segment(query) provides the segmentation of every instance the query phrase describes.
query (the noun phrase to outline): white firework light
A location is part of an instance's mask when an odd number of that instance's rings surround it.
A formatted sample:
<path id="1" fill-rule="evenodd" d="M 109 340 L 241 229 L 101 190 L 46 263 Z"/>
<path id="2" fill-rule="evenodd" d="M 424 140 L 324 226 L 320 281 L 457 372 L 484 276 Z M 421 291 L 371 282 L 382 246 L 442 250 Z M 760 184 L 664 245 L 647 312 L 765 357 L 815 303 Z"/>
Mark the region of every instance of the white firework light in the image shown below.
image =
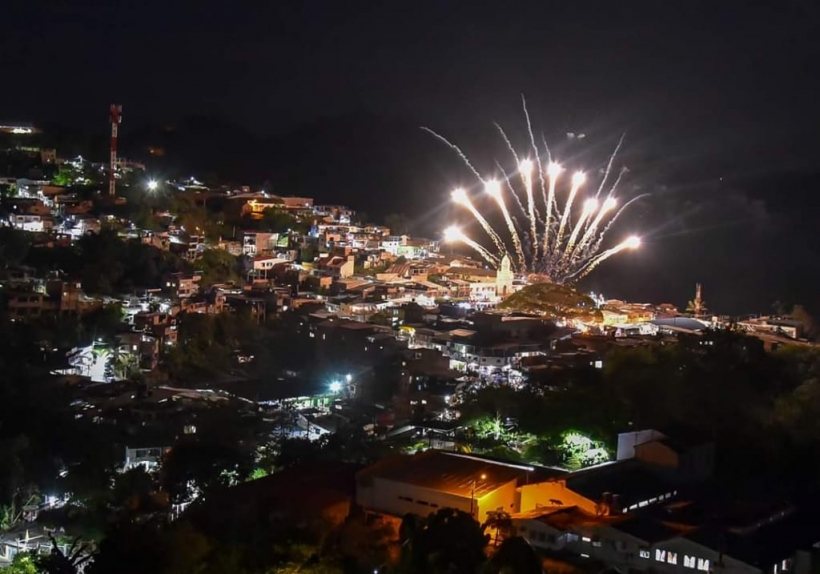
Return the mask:
<path id="1" fill-rule="evenodd" d="M 481 182 L 479 193 L 484 193 L 494 200 L 505 222 L 506 231 L 495 229 L 474 205 L 468 192 L 463 189 L 454 190 L 451 199 L 468 210 L 489 237 L 494 248 L 488 249 L 469 237 L 459 228 L 452 226 L 445 231 L 445 241 L 466 243 L 491 265 L 497 267 L 505 256 L 509 258 L 513 270 L 520 275 L 537 275 L 546 280 L 557 283 L 572 283 L 584 277 L 609 258 L 623 251 L 639 248 L 641 241 L 637 236 L 630 236 L 610 248 L 603 248 L 607 232 L 623 211 L 640 196 L 620 206 L 615 194 L 625 169 L 608 186 L 614 160 L 621 143 L 615 149 L 602 176 L 598 189 L 584 197 L 588 176 L 580 171 L 569 176 L 559 163 L 551 159 L 547 149 L 544 161 L 530 129 L 532 158 L 522 157 L 512 148 L 506 134 L 499 128 L 517 162 L 518 178 L 504 176 L 503 180 L 482 177 L 459 148 L 431 130 L 424 128 L 456 151 Z M 518 218 L 511 214 L 507 204 L 507 197 L 514 199 L 511 206 Z"/>

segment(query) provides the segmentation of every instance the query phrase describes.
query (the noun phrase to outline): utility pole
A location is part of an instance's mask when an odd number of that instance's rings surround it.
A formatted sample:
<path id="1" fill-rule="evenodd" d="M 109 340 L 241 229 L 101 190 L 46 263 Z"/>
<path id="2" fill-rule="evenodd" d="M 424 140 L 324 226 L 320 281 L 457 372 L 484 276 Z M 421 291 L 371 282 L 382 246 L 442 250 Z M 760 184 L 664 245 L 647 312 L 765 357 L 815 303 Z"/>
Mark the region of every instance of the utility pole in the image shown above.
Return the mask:
<path id="1" fill-rule="evenodd" d="M 473 479 L 472 484 L 470 504 L 470 516 L 474 518 L 474 511 L 475 491 L 477 480 L 483 480 L 487 479 L 485 474 L 481 474 L 479 479 Z"/>

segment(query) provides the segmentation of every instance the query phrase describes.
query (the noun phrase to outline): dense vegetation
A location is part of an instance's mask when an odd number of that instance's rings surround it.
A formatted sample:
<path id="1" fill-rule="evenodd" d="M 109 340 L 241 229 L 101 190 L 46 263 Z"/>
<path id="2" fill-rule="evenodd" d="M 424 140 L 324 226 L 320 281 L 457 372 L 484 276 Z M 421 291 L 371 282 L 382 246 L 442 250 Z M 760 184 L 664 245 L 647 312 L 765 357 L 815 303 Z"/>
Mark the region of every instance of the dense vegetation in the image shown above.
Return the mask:
<path id="1" fill-rule="evenodd" d="M 578 292 L 574 287 L 567 285 L 560 285 L 552 283 L 536 283 L 527 286 L 507 298 L 499 304 L 499 308 L 504 310 L 531 313 L 535 313 L 550 318 L 564 318 L 585 321 L 600 320 L 600 315 L 593 300 L 588 296 Z"/>

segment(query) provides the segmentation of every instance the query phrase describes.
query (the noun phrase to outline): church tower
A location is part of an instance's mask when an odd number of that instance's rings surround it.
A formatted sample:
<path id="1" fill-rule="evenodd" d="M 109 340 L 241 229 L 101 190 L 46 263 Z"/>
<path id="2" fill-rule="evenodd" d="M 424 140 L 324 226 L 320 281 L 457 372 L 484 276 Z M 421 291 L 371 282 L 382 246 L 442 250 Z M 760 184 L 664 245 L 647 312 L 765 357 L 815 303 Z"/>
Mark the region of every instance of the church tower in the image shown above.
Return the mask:
<path id="1" fill-rule="evenodd" d="M 496 275 L 496 295 L 500 298 L 505 298 L 512 293 L 514 276 L 512 271 L 509 257 L 506 254 L 502 259 Z"/>

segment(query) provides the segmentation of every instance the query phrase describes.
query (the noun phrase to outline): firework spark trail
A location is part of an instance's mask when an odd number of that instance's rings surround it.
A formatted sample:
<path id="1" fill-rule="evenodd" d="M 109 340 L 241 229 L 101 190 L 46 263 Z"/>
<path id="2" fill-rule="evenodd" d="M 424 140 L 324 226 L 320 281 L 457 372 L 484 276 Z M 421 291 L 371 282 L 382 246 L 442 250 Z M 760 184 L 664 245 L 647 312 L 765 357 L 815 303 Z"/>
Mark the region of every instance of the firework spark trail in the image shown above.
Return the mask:
<path id="1" fill-rule="evenodd" d="M 459 241 L 465 243 L 479 253 L 486 261 L 492 265 L 497 265 L 500 263 L 499 259 L 482 246 L 465 235 L 461 230 L 454 226 L 452 226 L 445 230 L 445 241 Z"/>
<path id="2" fill-rule="evenodd" d="M 521 161 L 515 149 L 506 133 L 502 127 L 498 123 L 494 123 L 495 126 L 500 133 L 512 155 L 515 161 L 516 165 L 520 165 Z"/>
<path id="3" fill-rule="evenodd" d="M 622 213 L 633 203 L 641 199 L 649 196 L 651 194 L 645 193 L 631 199 L 622 206 L 609 221 L 599 236 L 596 242 L 593 244 L 592 251 L 597 251 L 600 247 L 607 233 Z"/>
<path id="4" fill-rule="evenodd" d="M 575 256 L 584 252 L 595 233 L 598 227 L 605 216 L 609 212 L 617 206 L 617 202 L 614 198 L 608 197 L 601 206 L 596 217 L 592 221 L 582 236 L 571 256 Z"/>
<path id="5" fill-rule="evenodd" d="M 628 169 L 624 167 L 620 171 L 613 185 L 610 189 L 607 195 L 607 199 L 613 197 L 619 185 L 624 174 L 628 173 Z M 596 199 L 598 196 L 596 193 Z"/>
<path id="6" fill-rule="evenodd" d="M 527 128 L 536 163 L 538 167 L 538 174 L 541 187 L 542 197 L 546 192 L 546 186 L 540 154 L 539 150 L 536 143 L 526 103 L 524 95 L 522 93 L 522 105 L 526 121 Z"/>
<path id="7" fill-rule="evenodd" d="M 515 251 L 519 261 L 524 261 L 525 259 L 519 235 L 515 225 L 512 220 L 503 197 L 501 184 L 496 180 L 488 180 L 485 186 L 485 189 L 489 195 L 495 199 L 501 210 L 513 241 Z"/>
<path id="8" fill-rule="evenodd" d="M 551 217 L 554 204 L 556 212 L 558 211 L 555 196 L 555 191 L 558 178 L 562 170 L 559 164 L 551 162 L 548 167 L 547 172 L 549 179 L 549 188 L 547 202 L 547 208 L 545 220 L 544 247 L 545 253 L 550 252 L 550 245 Z"/>
<path id="9" fill-rule="evenodd" d="M 518 208 L 519 208 L 522 214 L 526 215 L 527 213 L 525 208 L 514 188 L 511 183 L 510 179 L 507 173 L 499 162 L 495 162 L 497 166 L 503 175 L 510 193 L 515 200 Z M 515 227 L 518 228 L 518 225 Z"/>
<path id="10" fill-rule="evenodd" d="M 496 266 L 500 265 L 500 260 L 479 244 L 468 237 L 464 236 L 462 240 L 464 243 L 482 255 L 491 265 Z"/>
<path id="11" fill-rule="evenodd" d="M 455 201 L 465 206 L 472 214 L 492 240 L 499 252 L 506 254 L 507 251 L 502 239 L 488 222 L 475 207 L 469 198 L 466 192 L 462 189 L 457 189 L 452 194 Z"/>
<path id="12" fill-rule="evenodd" d="M 572 283 L 587 275 L 605 260 L 627 249 L 637 248 L 640 244 L 638 237 L 632 237 L 604 251 L 600 251 L 609 230 L 630 205 L 645 195 L 634 198 L 616 210 L 618 203 L 615 195 L 622 179 L 628 170 L 622 167 L 613 185 L 609 185 L 615 160 L 623 142 L 623 135 L 601 174 L 603 179 L 596 192 L 583 197 L 584 181 L 582 171 L 573 176 L 566 196 L 560 191 L 561 167 L 552 156 L 548 146 L 544 143 L 549 162 L 539 166 L 539 174 L 546 174 L 546 186 L 542 183 L 543 204 L 534 197 L 534 176 L 532 160 L 525 157 L 521 159 L 503 129 L 495 124 L 515 159 L 522 183 L 508 175 L 499 163 L 498 168 L 504 175 L 504 181 L 491 179 L 485 181 L 459 148 L 431 130 L 425 129 L 457 153 L 482 184 L 485 190 L 495 201 L 508 229 L 496 231 L 473 204 L 465 191 L 460 189 L 453 192 L 453 199 L 467 209 L 493 242 L 495 249 L 487 249 L 455 228 L 448 229 L 448 236 L 469 246 L 491 265 L 498 266 L 504 257 L 509 257 L 516 273 L 526 275 L 535 274 L 557 283 Z M 520 220 L 512 215 L 504 197 L 504 184 L 515 201 L 515 206 L 524 217 Z M 537 161 L 541 161 L 525 103 L 522 99 L 525 110 L 528 132 Z M 583 207 L 575 224 L 573 210 L 578 201 L 583 201 Z M 538 211 L 542 204 L 544 211 L 542 220 Z"/>
<path id="13" fill-rule="evenodd" d="M 609 176 L 615 159 L 624 140 L 626 134 L 622 134 L 617 145 L 616 145 L 615 149 L 610 157 L 602 179 L 598 189 L 595 196 L 597 200 L 599 197 L 602 191 L 605 186 Z"/>
<path id="14" fill-rule="evenodd" d="M 625 240 L 616 246 L 605 251 L 587 261 L 584 265 L 576 271 L 570 276 L 580 279 L 592 272 L 597 266 L 607 259 L 626 249 L 635 249 L 640 246 L 640 239 L 634 236 Z"/>
<path id="15" fill-rule="evenodd" d="M 538 238 L 537 229 L 538 219 L 536 215 L 532 183 L 532 162 L 527 159 L 519 163 L 519 172 L 524 183 L 527 198 L 528 218 L 530 222 L 530 232 L 534 257 L 537 257 L 538 251 Z"/>
<path id="16" fill-rule="evenodd" d="M 572 252 L 578 235 L 583 228 L 589 216 L 597 210 L 598 206 L 598 201 L 593 198 L 586 201 L 583 209 L 581 217 L 573 229 L 562 257 L 562 260 L 566 260 Z"/>
<path id="17" fill-rule="evenodd" d="M 542 142 L 546 151 L 547 157 L 547 161 L 548 163 L 552 163 L 552 155 L 545 138 L 544 134 L 542 132 L 541 136 Z"/>
<path id="18" fill-rule="evenodd" d="M 429 128 L 422 126 L 421 129 L 429 133 L 441 141 L 455 151 L 478 179 L 483 181 L 480 174 L 471 163 L 465 153 L 456 145 L 452 143 L 443 136 Z"/>
<path id="19" fill-rule="evenodd" d="M 555 242 L 556 249 L 560 247 L 561 243 L 575 197 L 580 187 L 585 181 L 585 175 L 581 172 L 577 172 L 573 175 L 572 182 L 572 186 L 564 208 Z"/>

